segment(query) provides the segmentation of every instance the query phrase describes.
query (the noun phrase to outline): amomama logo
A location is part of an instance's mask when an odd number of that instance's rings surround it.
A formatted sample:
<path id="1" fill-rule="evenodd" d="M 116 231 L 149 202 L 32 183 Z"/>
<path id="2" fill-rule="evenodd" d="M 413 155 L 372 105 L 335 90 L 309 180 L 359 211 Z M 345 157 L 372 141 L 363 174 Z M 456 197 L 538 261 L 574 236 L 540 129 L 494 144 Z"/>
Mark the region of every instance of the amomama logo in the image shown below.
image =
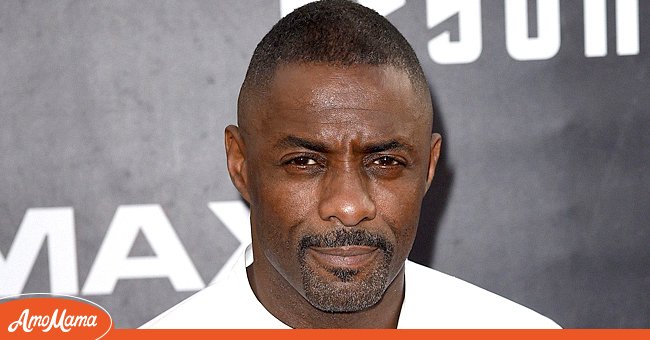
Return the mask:
<path id="1" fill-rule="evenodd" d="M 104 308 L 90 301 L 77 297 L 44 293 L 37 293 L 33 294 L 24 294 L 0 298 L 0 338 L 22 338 L 26 335 L 42 335 L 46 333 L 57 333 L 61 335 L 65 334 L 67 339 L 98 339 L 106 335 L 112 327 L 112 318 Z"/>

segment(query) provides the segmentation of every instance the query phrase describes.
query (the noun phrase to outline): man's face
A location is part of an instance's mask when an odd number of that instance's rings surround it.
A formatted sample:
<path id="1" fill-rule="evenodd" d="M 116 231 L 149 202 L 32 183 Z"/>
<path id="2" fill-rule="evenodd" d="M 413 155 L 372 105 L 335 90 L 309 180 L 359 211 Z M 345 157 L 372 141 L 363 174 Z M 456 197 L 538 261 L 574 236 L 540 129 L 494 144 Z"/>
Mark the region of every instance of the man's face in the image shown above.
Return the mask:
<path id="1" fill-rule="evenodd" d="M 266 266 L 260 272 L 274 273 L 320 310 L 335 312 L 351 312 L 366 309 L 379 301 L 390 284 L 401 271 L 415 237 L 421 203 L 432 177 L 439 148 L 439 136 L 432 137 L 430 128 L 431 112 L 426 100 L 416 94 L 406 73 L 389 66 L 363 66 L 341 67 L 316 64 L 289 64 L 278 69 L 267 92 L 260 94 L 247 109 L 245 131 L 241 131 L 241 180 L 233 179 L 250 206 L 255 265 Z M 229 163 L 233 157 L 229 146 Z"/>

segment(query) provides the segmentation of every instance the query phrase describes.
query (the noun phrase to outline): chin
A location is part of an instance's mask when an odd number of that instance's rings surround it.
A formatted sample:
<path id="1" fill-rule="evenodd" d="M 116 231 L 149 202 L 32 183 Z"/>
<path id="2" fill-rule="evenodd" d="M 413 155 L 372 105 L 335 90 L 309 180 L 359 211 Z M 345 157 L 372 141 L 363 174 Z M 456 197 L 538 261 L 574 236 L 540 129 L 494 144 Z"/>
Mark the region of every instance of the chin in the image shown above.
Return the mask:
<path id="1" fill-rule="evenodd" d="M 318 274 L 308 266 L 303 267 L 303 286 L 305 293 L 304 298 L 314 307 L 322 311 L 329 312 L 358 312 L 371 308 L 380 301 L 389 285 L 389 276 L 388 265 L 387 263 L 374 269 L 366 274 L 357 270 L 351 270 L 343 268 L 335 268 L 329 270 L 329 275 L 325 275 Z"/>

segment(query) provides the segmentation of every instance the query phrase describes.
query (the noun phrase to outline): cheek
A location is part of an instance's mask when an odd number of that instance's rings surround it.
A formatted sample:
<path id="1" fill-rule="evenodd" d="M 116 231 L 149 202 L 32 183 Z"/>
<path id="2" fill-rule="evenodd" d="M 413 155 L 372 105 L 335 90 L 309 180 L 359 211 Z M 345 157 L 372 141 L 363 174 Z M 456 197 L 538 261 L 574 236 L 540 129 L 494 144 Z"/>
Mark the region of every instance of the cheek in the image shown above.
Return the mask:
<path id="1" fill-rule="evenodd" d="M 406 190 L 403 188 L 413 188 L 412 183 L 408 183 L 402 182 L 395 186 L 391 186 L 385 187 L 377 197 L 377 201 L 381 203 L 376 207 L 382 212 L 382 218 L 391 229 L 394 239 L 394 252 L 390 267 L 391 276 L 390 280 L 393 280 L 403 267 L 404 262 L 407 258 L 410 252 L 414 242 L 417 230 L 422 193 L 416 190 Z"/>
<path id="2" fill-rule="evenodd" d="M 273 178 L 267 178 L 260 183 L 260 200 L 256 206 L 264 209 L 263 213 L 266 220 L 282 226 L 283 229 L 291 227 L 306 219 L 313 205 L 316 204 L 316 194 L 309 185 L 302 183 L 294 183 L 285 179 L 274 180 Z"/>
<path id="3" fill-rule="evenodd" d="M 255 222 L 253 227 L 258 241 L 267 252 L 267 256 L 271 262 L 277 263 L 281 262 L 286 263 L 296 256 L 293 251 L 289 251 L 297 248 L 297 244 L 301 232 L 301 228 L 308 219 L 315 203 L 315 195 L 310 185 L 303 183 L 295 183 L 280 175 L 278 169 L 260 169 L 256 172 L 262 175 L 254 180 L 254 189 L 251 194 L 252 208 L 251 213 Z"/>
<path id="4" fill-rule="evenodd" d="M 303 213 L 304 204 L 298 204 L 301 202 L 305 203 L 313 201 L 313 196 L 309 196 L 309 189 L 307 185 L 302 185 L 294 183 L 286 178 L 282 169 L 271 165 L 262 166 L 260 163 L 266 164 L 271 162 L 265 162 L 261 161 L 256 163 L 257 167 L 251 170 L 251 185 L 253 189 L 251 193 L 251 205 L 259 209 L 258 213 L 263 221 L 273 222 L 277 222 L 283 225 L 290 223 L 294 219 L 299 218 Z"/>
<path id="5" fill-rule="evenodd" d="M 410 182 L 401 181 L 384 186 L 381 190 L 377 190 L 376 199 L 375 199 L 378 210 L 382 215 L 383 219 L 389 224 L 396 240 L 398 249 L 395 250 L 402 254 L 408 254 L 415 237 L 419 220 L 419 216 L 424 190 Z"/>

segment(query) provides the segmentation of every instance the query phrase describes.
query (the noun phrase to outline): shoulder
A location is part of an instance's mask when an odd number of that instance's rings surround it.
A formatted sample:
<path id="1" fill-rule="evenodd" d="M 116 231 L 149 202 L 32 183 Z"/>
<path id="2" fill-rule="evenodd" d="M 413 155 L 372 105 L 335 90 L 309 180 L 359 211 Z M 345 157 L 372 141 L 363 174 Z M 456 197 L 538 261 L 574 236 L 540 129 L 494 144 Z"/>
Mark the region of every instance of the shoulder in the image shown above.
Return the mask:
<path id="1" fill-rule="evenodd" d="M 209 286 L 198 292 L 164 312 L 139 328 L 174 329 L 187 329 L 196 328 L 200 329 L 209 328 L 222 328 L 218 326 L 223 323 L 233 311 L 225 306 L 233 306 L 232 296 L 238 293 L 231 290 L 227 283 L 222 283 Z M 231 294 L 223 294 L 227 291 Z"/>
<path id="2" fill-rule="evenodd" d="M 271 329 L 288 327 L 270 314 L 259 302 L 250 288 L 245 274 L 245 270 L 241 270 L 226 278 L 203 289 L 142 326 L 141 328 L 170 329 L 221 329 L 225 328 L 236 329 L 263 328 Z"/>
<path id="3" fill-rule="evenodd" d="M 561 328 L 557 324 L 548 318 L 528 308 L 465 281 L 407 260 L 405 267 L 406 292 L 400 319 L 400 328 L 530 328 L 534 329 L 549 328 Z"/>

